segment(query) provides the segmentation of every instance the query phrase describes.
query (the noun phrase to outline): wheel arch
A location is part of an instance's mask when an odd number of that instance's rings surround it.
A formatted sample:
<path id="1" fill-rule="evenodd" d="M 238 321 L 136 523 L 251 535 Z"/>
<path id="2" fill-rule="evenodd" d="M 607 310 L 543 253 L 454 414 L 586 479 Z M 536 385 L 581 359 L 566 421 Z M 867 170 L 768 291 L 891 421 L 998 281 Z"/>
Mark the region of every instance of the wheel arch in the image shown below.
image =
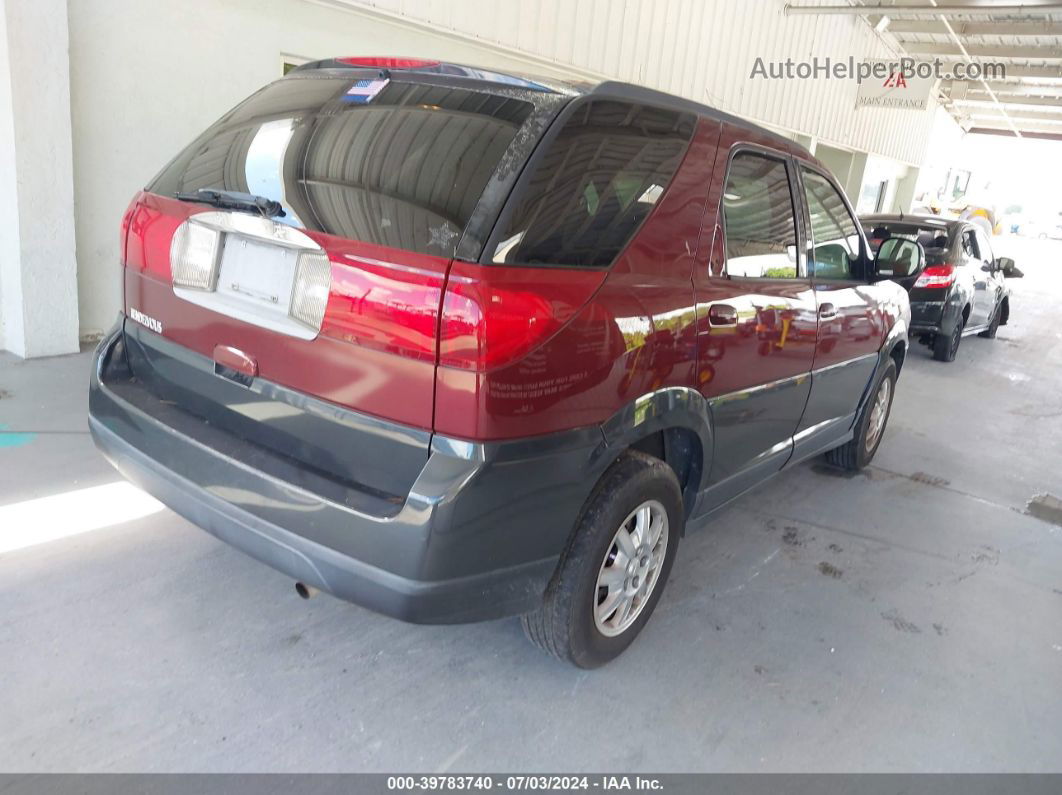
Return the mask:
<path id="1" fill-rule="evenodd" d="M 879 352 L 879 368 L 890 356 L 895 362 L 899 373 L 905 360 L 909 344 L 909 331 L 907 322 L 901 317 L 894 324 L 886 336 Z"/>
<path id="2" fill-rule="evenodd" d="M 888 332 L 878 352 L 878 361 L 865 386 L 857 406 L 856 415 L 857 420 L 862 413 L 866 404 L 870 399 L 873 388 L 882 369 L 890 360 L 895 363 L 898 377 L 905 361 L 910 342 L 908 323 L 902 318 L 898 318 Z"/>
<path id="3" fill-rule="evenodd" d="M 603 441 L 602 456 L 606 458 L 609 466 L 627 450 L 634 449 L 663 460 L 675 473 L 681 487 L 685 511 L 689 515 L 708 472 L 713 446 L 709 408 L 706 399 L 697 391 L 684 387 L 668 387 L 642 396 L 617 412 L 602 425 Z"/>

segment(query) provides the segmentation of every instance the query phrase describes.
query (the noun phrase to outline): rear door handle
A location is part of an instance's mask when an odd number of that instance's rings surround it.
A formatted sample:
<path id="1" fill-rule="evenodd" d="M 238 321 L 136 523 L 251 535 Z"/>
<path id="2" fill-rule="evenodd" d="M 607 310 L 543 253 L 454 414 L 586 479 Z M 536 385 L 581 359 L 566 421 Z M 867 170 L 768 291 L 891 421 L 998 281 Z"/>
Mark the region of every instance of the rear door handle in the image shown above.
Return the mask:
<path id="1" fill-rule="evenodd" d="M 831 303 L 821 303 L 818 312 L 820 320 L 828 320 L 836 317 L 837 313 L 835 306 Z"/>
<path id="2" fill-rule="evenodd" d="M 708 315 L 708 319 L 710 327 L 733 327 L 737 325 L 737 312 L 735 308 L 729 305 L 723 304 L 713 304 L 709 306 Z"/>

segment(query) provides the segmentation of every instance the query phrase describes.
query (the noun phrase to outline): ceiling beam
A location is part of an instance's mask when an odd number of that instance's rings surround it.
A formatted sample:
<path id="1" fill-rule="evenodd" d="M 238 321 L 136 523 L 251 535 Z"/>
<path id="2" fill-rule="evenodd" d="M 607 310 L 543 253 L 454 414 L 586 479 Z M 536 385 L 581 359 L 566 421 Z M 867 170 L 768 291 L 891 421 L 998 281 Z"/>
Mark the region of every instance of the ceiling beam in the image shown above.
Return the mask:
<path id="1" fill-rule="evenodd" d="M 1004 95 L 996 94 L 998 101 L 1009 109 L 1015 107 L 1054 107 L 1062 111 L 1062 96 L 1052 97 L 1021 97 L 1015 98 Z M 972 97 L 973 91 L 964 98 L 951 98 L 950 102 L 954 104 L 977 106 L 995 106 L 992 100 L 985 92 L 978 92 Z"/>
<path id="2" fill-rule="evenodd" d="M 975 126 L 966 131 L 970 134 L 982 134 L 1009 137 L 1013 137 L 1013 132 L 1008 128 L 1003 127 Z M 1062 141 L 1062 133 L 1045 130 L 1040 130 L 1022 129 L 1022 137 L 1029 138 Z"/>
<path id="3" fill-rule="evenodd" d="M 1005 80 L 1014 80 L 1024 78 L 1050 78 L 1062 81 L 1062 66 L 1023 66 L 1006 64 L 1004 69 L 1005 75 Z M 986 74 L 985 78 L 991 81 L 993 85 L 1002 78 L 1000 74 Z M 943 71 L 954 73 L 955 62 L 943 63 Z M 952 81 L 955 82 L 970 82 L 981 83 L 979 79 L 973 78 L 966 81 Z"/>
<path id="4" fill-rule="evenodd" d="M 1021 133 L 1006 112 L 1005 108 L 998 100 L 986 80 L 984 75 L 979 75 L 979 81 L 981 85 L 993 101 L 995 108 L 1010 128 L 1016 137 L 1021 138 Z M 974 63 L 963 42 L 955 32 L 946 16 L 938 14 L 936 18 L 944 25 L 948 32 L 948 36 L 960 52 L 966 62 Z M 929 0 L 933 8 L 937 8 L 940 4 L 935 0 Z"/>
<path id="5" fill-rule="evenodd" d="M 1062 36 L 1062 23 L 1046 21 L 1016 21 L 968 22 L 954 21 L 951 26 L 959 36 L 1001 35 L 1018 36 Z M 912 19 L 908 20 L 897 20 L 889 22 L 888 31 L 894 34 L 924 34 L 947 35 L 947 28 L 940 20 L 927 20 Z"/>
<path id="6" fill-rule="evenodd" d="M 1062 60 L 1062 48 L 1050 46 L 1016 45 L 990 45 L 969 44 L 965 45 L 968 54 L 975 58 L 1011 58 L 1031 60 Z M 959 57 L 963 55 L 953 43 L 919 42 L 898 39 L 899 43 L 909 55 L 937 55 Z"/>
<path id="7" fill-rule="evenodd" d="M 1006 96 L 1014 101 L 1021 97 L 1062 97 L 1062 82 L 1038 84 L 1020 83 L 1013 83 L 992 81 L 988 84 L 995 94 L 999 96 Z M 951 81 L 944 81 L 941 86 L 944 90 L 956 89 L 955 94 L 961 93 L 965 88 L 965 95 L 988 94 L 979 87 L 971 87 L 967 82 Z"/>
<path id="8" fill-rule="evenodd" d="M 787 2 L 783 11 L 787 15 L 867 15 L 884 14 L 893 19 L 922 16 L 947 17 L 978 15 L 1001 15 L 1040 16 L 1055 13 L 1062 13 L 1062 3 L 1057 2 L 1041 3 L 1025 3 L 1001 5 L 987 5 L 967 2 L 943 5 L 929 4 L 891 5 L 881 3 L 862 5 L 799 5 Z"/>
<path id="9" fill-rule="evenodd" d="M 1028 111 L 1008 112 L 1008 116 L 1019 128 L 1024 125 L 1035 127 L 1045 125 L 1062 125 L 1062 115 L 1055 113 Z M 965 114 L 966 118 L 981 120 L 996 120 L 1003 121 L 999 114 L 994 112 L 995 108 L 990 109 L 975 109 L 970 113 Z"/>

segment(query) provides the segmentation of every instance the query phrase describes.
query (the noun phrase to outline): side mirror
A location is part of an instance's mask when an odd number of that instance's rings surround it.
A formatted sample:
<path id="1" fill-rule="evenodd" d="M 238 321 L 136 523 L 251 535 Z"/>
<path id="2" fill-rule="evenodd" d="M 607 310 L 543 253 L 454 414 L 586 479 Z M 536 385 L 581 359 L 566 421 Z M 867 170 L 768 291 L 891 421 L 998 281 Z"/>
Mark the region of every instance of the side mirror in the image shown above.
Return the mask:
<path id="1" fill-rule="evenodd" d="M 1001 257 L 996 260 L 996 267 L 1003 272 L 1004 278 L 1022 278 L 1024 274 L 1017 268 L 1013 259 L 1005 257 Z"/>
<path id="2" fill-rule="evenodd" d="M 874 259 L 875 271 L 880 277 L 893 278 L 910 276 L 920 272 L 925 267 L 925 251 L 921 244 L 904 238 L 896 238 L 886 239 L 880 246 Z"/>

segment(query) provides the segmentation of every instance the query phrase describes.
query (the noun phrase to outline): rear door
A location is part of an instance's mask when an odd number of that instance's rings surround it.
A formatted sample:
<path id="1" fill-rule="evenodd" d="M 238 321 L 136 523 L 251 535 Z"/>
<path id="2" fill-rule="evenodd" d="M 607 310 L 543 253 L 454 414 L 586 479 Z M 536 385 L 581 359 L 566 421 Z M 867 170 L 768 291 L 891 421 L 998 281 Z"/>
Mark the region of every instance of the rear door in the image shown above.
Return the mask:
<path id="1" fill-rule="evenodd" d="M 715 443 L 710 483 L 715 490 L 711 505 L 744 491 L 784 464 L 792 452 L 792 439 L 807 400 L 816 333 L 814 296 L 799 243 L 793 163 L 786 154 L 765 148 L 737 145 L 728 158 L 718 157 L 715 183 L 723 186 L 709 268 L 698 268 L 695 274 L 698 333 L 698 362 L 700 389 L 711 405 Z M 748 133 L 724 125 L 723 143 Z"/>
<path id="2" fill-rule="evenodd" d="M 842 192 L 827 174 L 802 163 L 800 169 L 806 216 L 808 262 L 815 295 L 818 320 L 818 333 L 814 351 L 811 394 L 796 437 L 798 455 L 804 455 L 833 440 L 850 426 L 865 388 L 876 366 L 884 332 L 880 300 L 896 286 L 887 281 L 877 285 L 869 283 L 869 257 L 855 217 Z"/>

